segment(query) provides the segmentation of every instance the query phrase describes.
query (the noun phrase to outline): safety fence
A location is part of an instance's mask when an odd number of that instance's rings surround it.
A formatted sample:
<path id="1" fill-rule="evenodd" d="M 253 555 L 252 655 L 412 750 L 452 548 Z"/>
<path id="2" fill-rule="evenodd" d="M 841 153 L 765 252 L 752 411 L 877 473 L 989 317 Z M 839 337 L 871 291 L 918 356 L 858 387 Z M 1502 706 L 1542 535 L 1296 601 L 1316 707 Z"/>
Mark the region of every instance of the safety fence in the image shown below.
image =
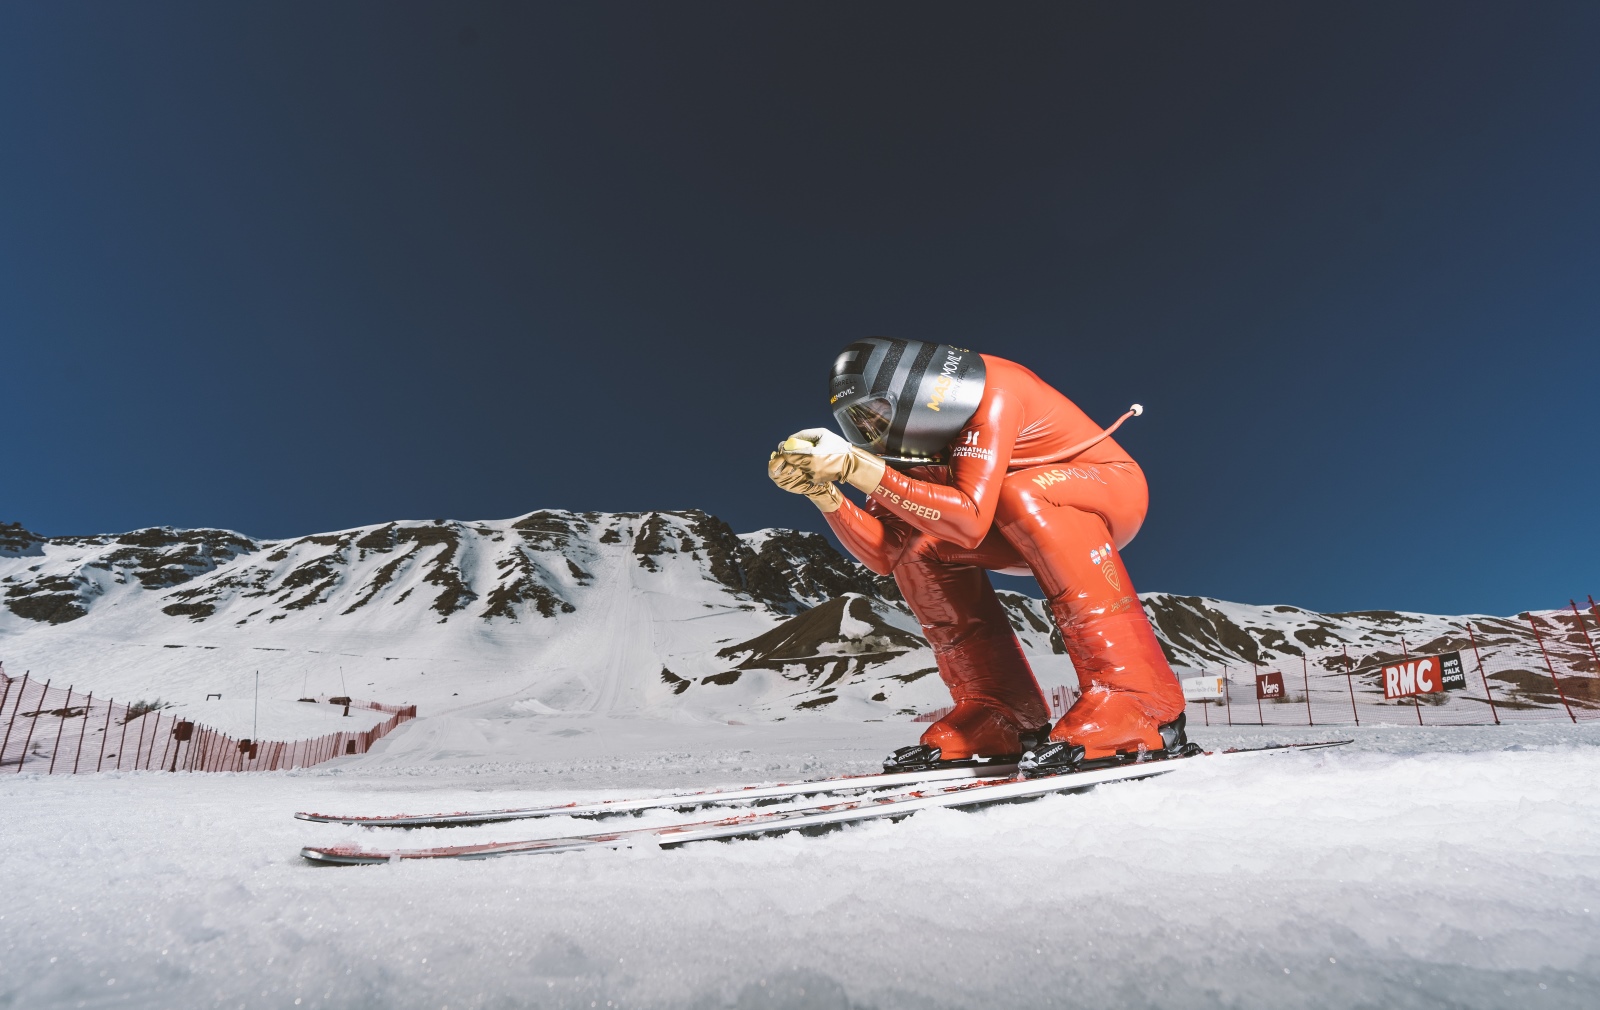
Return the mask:
<path id="1" fill-rule="evenodd" d="M 1587 617 L 1574 605 L 1571 610 L 1525 613 L 1518 618 L 1464 622 L 1451 632 L 1411 645 L 1399 634 L 1396 642 L 1355 655 L 1346 644 L 1337 650 L 1305 650 L 1300 656 L 1222 665 L 1212 670 L 1184 671 L 1190 725 L 1475 725 L 1600 719 L 1600 657 Z"/>
<path id="2" fill-rule="evenodd" d="M 0 771 L 30 771 L 48 774 L 75 774 L 114 770 L 215 771 L 272 771 L 312 766 L 340 756 L 362 754 L 399 725 L 416 717 L 416 706 L 394 706 L 342 697 L 299 700 L 310 703 L 329 703 L 345 707 L 389 713 L 389 718 L 364 731 L 332 733 L 309 739 L 286 741 L 240 739 L 145 703 L 124 704 L 24 676 L 11 678 L 0 666 Z"/>
<path id="3" fill-rule="evenodd" d="M 1523 613 L 1516 618 L 1475 619 L 1412 643 L 1400 632 L 1379 643 L 1318 649 L 1278 644 L 1275 652 L 1259 648 L 1255 658 L 1175 670 L 1184 682 L 1189 726 L 1423 725 L 1433 726 L 1600 720 L 1600 610 L 1591 599 L 1587 615 L 1574 602 L 1569 609 Z M 1052 720 L 1058 719 L 1077 698 L 1076 687 L 1065 685 L 1046 689 Z M 933 722 L 950 712 L 950 705 L 914 716 L 913 722 Z"/>

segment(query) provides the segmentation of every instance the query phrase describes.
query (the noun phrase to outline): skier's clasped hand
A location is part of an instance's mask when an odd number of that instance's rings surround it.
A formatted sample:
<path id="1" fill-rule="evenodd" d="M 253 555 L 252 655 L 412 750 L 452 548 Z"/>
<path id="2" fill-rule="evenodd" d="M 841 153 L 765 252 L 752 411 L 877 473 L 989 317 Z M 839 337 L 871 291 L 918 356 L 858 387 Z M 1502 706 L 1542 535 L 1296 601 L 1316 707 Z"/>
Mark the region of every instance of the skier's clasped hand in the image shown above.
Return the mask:
<path id="1" fill-rule="evenodd" d="M 840 507 L 843 499 L 841 492 L 831 483 L 814 483 L 805 472 L 789 462 L 786 453 L 774 452 L 769 459 L 768 475 L 777 486 L 788 492 L 805 495 L 824 513 L 832 513 Z"/>
<path id="2" fill-rule="evenodd" d="M 870 495 L 877 487 L 885 469 L 885 462 L 875 455 L 850 443 L 833 431 L 823 428 L 813 428 L 796 432 L 780 446 L 778 457 L 803 473 L 812 483 L 827 484 L 838 481 L 847 483 Z"/>

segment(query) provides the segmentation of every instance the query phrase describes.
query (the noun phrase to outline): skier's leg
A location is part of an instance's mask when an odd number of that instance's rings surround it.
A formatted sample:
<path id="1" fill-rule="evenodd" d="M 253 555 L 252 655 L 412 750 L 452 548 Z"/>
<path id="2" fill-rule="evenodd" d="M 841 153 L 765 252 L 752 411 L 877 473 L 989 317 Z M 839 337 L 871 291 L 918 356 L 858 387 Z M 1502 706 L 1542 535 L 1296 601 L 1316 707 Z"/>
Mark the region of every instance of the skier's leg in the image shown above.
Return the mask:
<path id="1" fill-rule="evenodd" d="M 1089 759 L 1142 748 L 1160 749 L 1164 744 L 1158 727 L 1177 718 L 1184 710 L 1182 691 L 1141 606 L 1117 548 L 1131 540 L 1143 519 L 1147 495 L 1142 475 L 1134 464 L 1100 464 L 1035 468 L 1008 476 L 995 524 L 1026 560 L 1041 586 L 1078 675 L 1082 695 L 1052 731 L 1051 738 L 1083 745 Z"/>
<path id="2" fill-rule="evenodd" d="M 922 744 L 940 749 L 945 760 L 1021 753 L 1024 734 L 1036 734 L 1049 724 L 1049 708 L 984 569 L 1022 569 L 1023 561 L 1004 539 L 996 534 L 972 551 L 917 533 L 908 541 L 892 574 L 932 646 L 939 672 L 955 703 L 954 710 L 933 724 L 921 737 Z"/>

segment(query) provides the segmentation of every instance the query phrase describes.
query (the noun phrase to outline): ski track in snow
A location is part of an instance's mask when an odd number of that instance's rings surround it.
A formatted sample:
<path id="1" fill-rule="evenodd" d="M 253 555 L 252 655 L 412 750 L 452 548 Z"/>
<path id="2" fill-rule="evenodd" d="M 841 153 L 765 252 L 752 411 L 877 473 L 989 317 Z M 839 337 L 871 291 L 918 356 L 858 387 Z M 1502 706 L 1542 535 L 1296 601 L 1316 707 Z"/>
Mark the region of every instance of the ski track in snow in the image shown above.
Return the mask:
<path id="1" fill-rule="evenodd" d="M 661 1007 L 886 1008 L 1005 1007 L 1594 1007 L 1600 990 L 1600 726 L 1197 730 L 1205 746 L 1355 735 L 1349 749 L 1198 762 L 1158 779 L 975 812 L 936 811 L 822 835 L 502 860 L 326 869 L 299 860 L 299 845 L 343 841 L 416 845 L 564 833 L 592 821 L 395 832 L 295 822 L 293 811 L 382 812 L 493 807 L 870 769 L 917 727 L 815 720 L 744 727 L 694 719 L 646 720 L 572 714 L 486 718 L 429 715 L 403 727 L 368 754 L 293 773 L 188 775 L 125 772 L 83 777 L 0 776 L 0 1007 Z M 639 626 L 625 611 L 655 602 L 629 592 L 607 619 Z M 633 644 L 619 636 L 611 662 L 626 663 Z"/>

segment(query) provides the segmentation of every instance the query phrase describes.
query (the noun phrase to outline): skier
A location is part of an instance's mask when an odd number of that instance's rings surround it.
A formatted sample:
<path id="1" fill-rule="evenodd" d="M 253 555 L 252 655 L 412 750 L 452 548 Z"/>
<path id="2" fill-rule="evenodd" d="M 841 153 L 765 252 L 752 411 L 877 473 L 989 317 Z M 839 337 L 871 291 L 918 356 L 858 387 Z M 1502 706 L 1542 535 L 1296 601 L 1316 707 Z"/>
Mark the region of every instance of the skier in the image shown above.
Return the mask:
<path id="1" fill-rule="evenodd" d="M 846 439 L 822 427 L 797 432 L 769 459 L 769 477 L 783 489 L 809 497 L 850 552 L 877 574 L 892 574 L 932 647 L 955 708 L 923 733 L 920 746 L 899 749 L 885 767 L 916 767 L 944 761 L 1012 757 L 1033 750 L 1070 764 L 1142 752 L 1173 752 L 1183 744 L 1183 694 L 1145 615 L 1119 553 L 1139 530 L 1147 510 L 1149 492 L 1141 469 L 1110 435 L 1138 406 L 1104 431 L 1066 397 L 1020 364 L 945 344 L 874 337 L 855 342 L 839 355 L 831 371 L 830 406 Z M 1045 700 L 985 570 L 1036 577 L 1077 673 L 1082 695 L 1052 729 Z M 863 508 L 844 498 L 834 482 L 844 482 L 869 495 Z"/>

